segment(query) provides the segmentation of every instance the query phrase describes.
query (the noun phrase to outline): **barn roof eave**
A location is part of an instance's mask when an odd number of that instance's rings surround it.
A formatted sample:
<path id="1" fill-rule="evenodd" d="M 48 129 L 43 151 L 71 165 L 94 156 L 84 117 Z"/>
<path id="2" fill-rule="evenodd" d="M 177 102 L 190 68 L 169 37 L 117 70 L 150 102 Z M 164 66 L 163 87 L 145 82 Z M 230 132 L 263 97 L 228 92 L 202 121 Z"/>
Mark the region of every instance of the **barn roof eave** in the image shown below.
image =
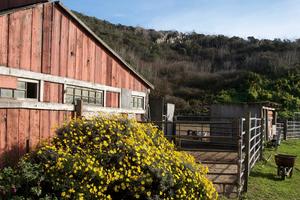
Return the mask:
<path id="1" fill-rule="evenodd" d="M 65 11 L 75 20 L 87 31 L 102 45 L 108 50 L 132 72 L 147 85 L 152 89 L 154 89 L 154 85 L 147 80 L 128 63 L 116 52 L 105 42 L 98 36 L 81 20 L 70 10 L 61 3 L 61 2 L 58 1 L 54 2 L 58 5 Z"/>
<path id="2" fill-rule="evenodd" d="M 83 22 L 70 10 L 66 7 L 60 2 L 59 1 L 55 1 L 54 3 L 64 10 L 67 13 L 76 21 L 90 34 L 103 46 L 111 53 L 123 64 L 136 76 L 144 82 L 149 88 L 153 89 L 155 88 L 154 85 L 147 80 L 138 72 L 128 63 L 117 53 L 105 42 L 99 37 Z M 17 8 L 6 10 L 0 12 L 0 16 L 8 14 L 21 10 L 28 9 L 34 7 L 41 3 L 35 3 L 37 4 L 29 5 Z"/>

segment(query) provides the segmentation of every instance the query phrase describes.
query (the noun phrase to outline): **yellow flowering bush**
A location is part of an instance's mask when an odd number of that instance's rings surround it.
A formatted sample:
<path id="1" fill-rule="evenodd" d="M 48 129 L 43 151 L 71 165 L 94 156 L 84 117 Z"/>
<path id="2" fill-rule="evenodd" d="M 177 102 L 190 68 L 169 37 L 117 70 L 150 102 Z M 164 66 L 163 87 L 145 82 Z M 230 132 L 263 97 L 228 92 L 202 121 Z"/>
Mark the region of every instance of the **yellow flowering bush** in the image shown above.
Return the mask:
<path id="1" fill-rule="evenodd" d="M 126 200 L 143 199 L 155 200 L 166 199 L 217 199 L 217 194 L 212 184 L 206 177 L 207 169 L 200 164 L 196 164 L 193 157 L 185 153 L 176 151 L 174 145 L 169 142 L 157 128 L 149 124 L 141 124 L 120 116 L 104 116 L 91 119 L 76 119 L 57 130 L 57 137 L 52 141 L 51 145 L 44 146 L 27 158 L 31 163 L 41 164 L 44 172 L 45 180 L 42 184 L 42 190 L 61 199 L 122 199 Z"/>

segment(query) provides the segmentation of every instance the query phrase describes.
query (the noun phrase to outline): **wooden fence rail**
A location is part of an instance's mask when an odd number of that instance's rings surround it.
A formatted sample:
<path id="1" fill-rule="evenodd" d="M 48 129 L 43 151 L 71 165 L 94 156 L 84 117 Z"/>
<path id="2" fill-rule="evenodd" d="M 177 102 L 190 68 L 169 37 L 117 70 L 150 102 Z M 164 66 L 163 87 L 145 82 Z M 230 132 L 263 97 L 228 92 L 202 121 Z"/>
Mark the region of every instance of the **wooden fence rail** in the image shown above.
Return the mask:
<path id="1" fill-rule="evenodd" d="M 247 191 L 248 180 L 251 170 L 260 158 L 262 158 L 263 144 L 265 133 L 264 120 L 256 117 L 252 117 L 250 112 L 245 118 L 214 121 L 185 121 L 163 122 L 152 122 L 164 131 L 168 139 L 174 142 L 178 150 L 191 152 L 204 151 L 209 152 L 211 148 L 215 151 L 229 151 L 237 153 L 237 158 L 229 163 L 218 160 L 208 163 L 217 165 L 220 164 L 225 164 L 236 165 L 237 169 L 236 173 L 217 173 L 217 175 L 236 175 L 236 181 L 230 184 L 236 187 L 238 196 Z M 224 189 L 228 183 L 214 182 L 214 184 L 222 185 Z M 209 175 L 216 175 L 216 172 L 210 172 Z M 171 127 L 172 131 L 169 130 Z"/>
<path id="2" fill-rule="evenodd" d="M 286 137 L 289 138 L 300 138 L 300 121 L 287 121 L 285 122 L 286 124 L 287 130 Z"/>
<path id="3" fill-rule="evenodd" d="M 264 129 L 264 122 L 262 118 L 251 117 L 251 113 L 248 113 L 246 117 L 240 120 L 241 127 L 239 140 L 239 147 L 238 152 L 239 158 L 238 165 L 239 163 L 238 170 L 238 179 L 239 193 L 246 192 L 248 185 L 248 180 L 251 170 L 255 165 L 260 158 L 262 158 L 263 144 L 265 127 Z"/>
<path id="4" fill-rule="evenodd" d="M 276 134 L 281 136 L 284 140 L 296 138 L 300 138 L 300 121 L 293 121 L 285 120 L 276 124 Z"/>

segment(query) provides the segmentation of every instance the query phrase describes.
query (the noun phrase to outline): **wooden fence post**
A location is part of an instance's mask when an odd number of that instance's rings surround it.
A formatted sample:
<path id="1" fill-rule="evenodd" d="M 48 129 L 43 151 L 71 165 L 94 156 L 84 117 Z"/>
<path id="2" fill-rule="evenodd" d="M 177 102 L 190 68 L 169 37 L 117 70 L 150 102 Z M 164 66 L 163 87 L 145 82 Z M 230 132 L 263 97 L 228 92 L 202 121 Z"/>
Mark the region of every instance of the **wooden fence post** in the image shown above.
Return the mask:
<path id="1" fill-rule="evenodd" d="M 238 133 L 237 137 L 238 147 L 238 159 L 237 163 L 238 181 L 238 189 L 237 187 L 238 192 L 238 196 L 240 196 L 242 183 L 241 177 L 243 166 L 242 167 L 243 161 L 242 163 L 243 157 L 243 150 L 242 152 L 243 146 L 243 118 L 242 118 L 237 121 Z"/>
<path id="2" fill-rule="evenodd" d="M 75 108 L 76 118 L 82 117 L 83 111 L 83 101 L 81 100 L 77 100 L 76 103 Z"/>
<path id="3" fill-rule="evenodd" d="M 284 131 L 283 132 L 284 136 L 284 140 L 287 140 L 288 128 L 288 120 L 285 120 L 284 123 Z"/>
<path id="4" fill-rule="evenodd" d="M 260 137 L 260 160 L 262 160 L 263 156 L 264 143 L 263 139 L 264 141 L 264 130 L 263 132 L 264 128 L 264 125 L 263 127 L 264 123 L 264 119 L 262 118 L 261 117 L 261 122 Z"/>
<path id="5" fill-rule="evenodd" d="M 249 112 L 246 117 L 245 138 L 245 154 L 246 152 L 245 159 L 245 176 L 244 191 L 247 192 L 248 186 L 248 181 L 250 173 L 250 147 L 251 133 L 250 128 L 251 130 L 251 112 Z"/>

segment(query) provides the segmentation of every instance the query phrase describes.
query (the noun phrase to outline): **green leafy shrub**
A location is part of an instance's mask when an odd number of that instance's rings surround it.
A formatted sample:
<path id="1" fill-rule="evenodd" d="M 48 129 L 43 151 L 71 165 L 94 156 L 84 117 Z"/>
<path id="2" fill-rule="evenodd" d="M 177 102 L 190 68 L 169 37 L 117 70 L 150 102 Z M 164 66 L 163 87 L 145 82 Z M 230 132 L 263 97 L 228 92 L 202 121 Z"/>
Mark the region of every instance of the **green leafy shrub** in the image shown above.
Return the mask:
<path id="1" fill-rule="evenodd" d="M 40 148 L 37 152 L 30 155 L 22 162 L 27 162 L 38 169 L 36 173 L 43 176 L 30 175 L 33 181 L 37 186 L 37 194 L 32 194 L 38 197 L 45 197 L 54 196 L 60 199 L 156 199 L 217 199 L 217 194 L 212 184 L 206 177 L 207 168 L 195 163 L 194 158 L 185 153 L 175 151 L 174 145 L 167 141 L 159 130 L 153 126 L 148 124 L 140 124 L 134 121 L 124 118 L 116 116 L 108 116 L 89 119 L 79 119 L 72 121 L 62 127 L 57 131 L 58 135 L 52 142 L 52 144 Z M 18 171 L 12 173 L 12 177 L 23 177 L 25 175 Z M 17 187 L 14 194 L 21 194 L 18 190 L 22 188 Z M 29 187 L 24 193 L 31 194 Z M 7 181 L 14 183 L 16 181 Z"/>

